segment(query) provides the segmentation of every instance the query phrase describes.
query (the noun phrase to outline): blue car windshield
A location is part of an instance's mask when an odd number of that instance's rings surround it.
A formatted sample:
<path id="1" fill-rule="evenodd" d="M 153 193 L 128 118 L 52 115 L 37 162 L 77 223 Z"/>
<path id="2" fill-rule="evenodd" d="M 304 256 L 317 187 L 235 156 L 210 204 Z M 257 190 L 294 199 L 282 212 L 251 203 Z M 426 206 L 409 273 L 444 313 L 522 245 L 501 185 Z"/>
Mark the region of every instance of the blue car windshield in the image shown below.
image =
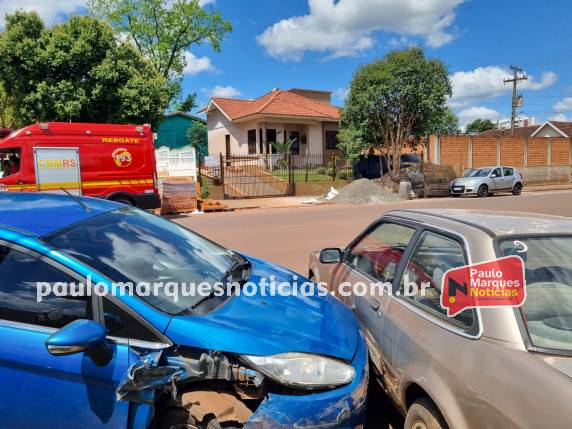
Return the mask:
<path id="1" fill-rule="evenodd" d="M 139 283 L 158 284 L 172 282 L 178 285 L 195 283 L 197 287 L 202 282 L 215 283 L 223 280 L 227 272 L 237 261 L 237 256 L 226 249 L 174 223 L 143 211 L 129 208 L 125 208 L 99 215 L 43 238 L 51 246 L 75 258 L 96 270 L 115 282 L 128 282 L 133 284 L 133 289 Z M 139 297 L 152 305 L 168 314 L 180 314 L 195 306 L 204 298 L 197 294 L 192 296 L 179 296 L 175 299 L 160 288 L 159 293 Z"/>

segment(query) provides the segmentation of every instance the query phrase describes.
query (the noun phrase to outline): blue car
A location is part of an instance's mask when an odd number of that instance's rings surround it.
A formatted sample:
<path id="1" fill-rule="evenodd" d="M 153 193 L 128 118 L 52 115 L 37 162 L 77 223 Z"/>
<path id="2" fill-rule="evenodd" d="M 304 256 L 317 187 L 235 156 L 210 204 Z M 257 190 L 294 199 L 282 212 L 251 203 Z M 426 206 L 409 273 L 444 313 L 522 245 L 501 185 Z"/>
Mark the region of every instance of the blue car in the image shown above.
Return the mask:
<path id="1" fill-rule="evenodd" d="M 296 274 L 286 269 L 230 251 L 174 223 L 154 215 L 113 202 L 67 195 L 6 193 L 0 197 L 0 428 L 143 428 L 357 428 L 363 424 L 368 377 L 368 359 L 365 343 L 352 313 L 333 297 L 286 294 L 246 293 L 246 284 L 267 279 L 292 285 Z M 230 284 L 236 289 L 231 295 L 213 292 L 174 297 L 182 286 L 200 282 Z M 144 284 L 162 283 L 166 287 L 148 294 Z"/>

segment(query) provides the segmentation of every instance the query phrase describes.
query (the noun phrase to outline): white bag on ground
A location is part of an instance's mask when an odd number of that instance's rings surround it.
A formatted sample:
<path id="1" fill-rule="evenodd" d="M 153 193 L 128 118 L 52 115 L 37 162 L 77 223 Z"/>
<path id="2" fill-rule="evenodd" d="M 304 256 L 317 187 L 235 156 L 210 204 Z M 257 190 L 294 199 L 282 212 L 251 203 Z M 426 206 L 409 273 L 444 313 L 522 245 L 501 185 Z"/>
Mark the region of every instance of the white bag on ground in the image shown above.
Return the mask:
<path id="1" fill-rule="evenodd" d="M 331 200 L 338 196 L 339 194 L 339 192 L 332 186 L 330 190 L 325 197 L 326 200 Z"/>

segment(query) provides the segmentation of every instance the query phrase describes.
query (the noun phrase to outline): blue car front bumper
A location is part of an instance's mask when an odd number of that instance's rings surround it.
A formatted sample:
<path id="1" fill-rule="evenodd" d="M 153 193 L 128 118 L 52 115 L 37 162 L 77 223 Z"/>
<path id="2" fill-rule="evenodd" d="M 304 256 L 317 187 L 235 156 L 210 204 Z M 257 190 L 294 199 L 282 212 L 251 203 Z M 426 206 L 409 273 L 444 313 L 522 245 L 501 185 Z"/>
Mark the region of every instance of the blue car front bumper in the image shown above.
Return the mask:
<path id="1" fill-rule="evenodd" d="M 355 369 L 355 377 L 352 383 L 337 389 L 300 396 L 275 394 L 269 394 L 245 425 L 245 429 L 314 428 L 338 428 L 349 429 L 360 428 L 363 424 L 365 416 L 365 407 L 369 376 L 367 347 L 361 334 L 352 363 Z"/>

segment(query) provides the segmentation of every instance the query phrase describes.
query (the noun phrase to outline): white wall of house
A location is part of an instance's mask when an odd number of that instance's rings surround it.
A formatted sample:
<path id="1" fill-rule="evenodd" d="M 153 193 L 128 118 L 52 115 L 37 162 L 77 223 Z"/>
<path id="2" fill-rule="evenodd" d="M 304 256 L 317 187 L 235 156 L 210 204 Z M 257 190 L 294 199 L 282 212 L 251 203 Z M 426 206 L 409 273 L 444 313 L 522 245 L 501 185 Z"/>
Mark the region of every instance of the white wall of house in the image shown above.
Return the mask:
<path id="1" fill-rule="evenodd" d="M 308 142 L 308 153 L 313 155 L 314 154 L 322 154 L 324 145 L 323 138 L 323 130 L 322 123 L 316 123 L 318 124 L 313 124 L 308 127 L 308 134 L 307 138 Z"/>
<path id="2" fill-rule="evenodd" d="M 231 154 L 248 154 L 248 149 L 247 130 L 251 128 L 249 123 L 233 123 L 228 120 L 220 110 L 214 109 L 208 113 L 207 127 L 208 131 L 208 146 L 210 155 L 226 154 L 226 135 L 230 135 L 230 144 Z"/>
<path id="3" fill-rule="evenodd" d="M 207 122 L 209 155 L 226 154 L 226 136 L 230 135 L 230 150 L 232 155 L 248 155 L 248 130 L 256 129 L 256 151 L 260 153 L 260 129 L 265 140 L 265 129 L 276 129 L 277 141 L 284 142 L 285 132 L 296 131 L 302 136 L 306 136 L 306 145 L 300 144 L 300 154 L 323 154 L 325 146 L 325 130 L 336 130 L 340 127 L 337 122 L 296 121 L 286 119 L 280 122 L 267 122 L 259 118 L 245 122 L 231 122 L 220 110 L 215 108 L 209 112 Z"/>

